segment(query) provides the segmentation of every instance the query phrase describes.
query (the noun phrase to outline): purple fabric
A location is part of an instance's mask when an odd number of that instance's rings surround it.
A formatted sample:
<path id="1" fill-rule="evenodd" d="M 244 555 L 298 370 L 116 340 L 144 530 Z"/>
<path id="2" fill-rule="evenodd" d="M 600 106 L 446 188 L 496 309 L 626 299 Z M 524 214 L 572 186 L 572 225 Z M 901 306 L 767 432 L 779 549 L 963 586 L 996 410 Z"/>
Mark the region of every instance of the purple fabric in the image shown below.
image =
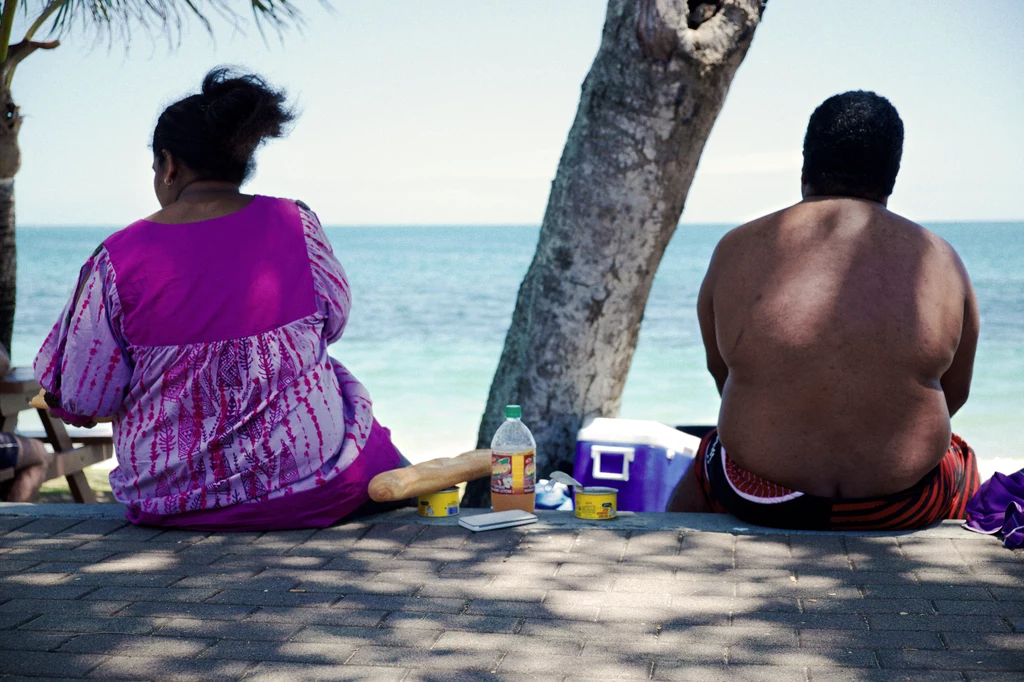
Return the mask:
<path id="1" fill-rule="evenodd" d="M 104 244 L 117 280 L 124 336 L 135 346 L 159 346 L 214 342 L 259 335 L 315 313 L 314 285 L 298 205 L 257 195 L 248 206 L 229 216 L 188 224 L 168 225 L 141 220 L 109 237 Z"/>
<path id="2" fill-rule="evenodd" d="M 1020 548 L 1024 543 L 1024 507 L 1019 501 L 1013 501 L 1007 507 L 1005 514 L 1005 519 L 1001 531 L 1003 535 L 1004 546 L 1011 549 Z"/>
<path id="3" fill-rule="evenodd" d="M 1024 469 L 1012 474 L 995 473 L 989 480 L 983 483 L 967 505 L 967 519 L 963 527 L 980 533 L 989 534 L 1002 533 L 1004 545 L 1008 548 L 1016 548 L 1024 545 L 1024 490 Z"/>
<path id="4" fill-rule="evenodd" d="M 379 473 L 397 468 L 400 464 L 400 454 L 391 442 L 389 430 L 381 426 L 374 420 L 370 435 L 362 452 L 342 476 L 337 476 L 320 486 L 256 504 L 242 504 L 219 508 L 193 511 L 167 516 L 149 513 L 136 508 L 130 509 L 127 515 L 132 524 L 179 527 L 207 531 L 263 531 L 305 528 L 325 528 L 351 514 L 369 499 L 367 490 L 369 481 Z"/>
<path id="5" fill-rule="evenodd" d="M 82 267 L 78 287 L 35 360 L 35 377 L 56 402 L 54 412 L 70 423 L 81 424 L 98 417 L 112 417 L 117 464 L 110 477 L 114 498 L 128 506 L 130 518 L 147 514 L 167 518 L 189 512 L 265 502 L 317 488 L 342 477 L 365 489 L 360 466 L 349 471 L 365 449 L 373 424 L 372 404 L 366 389 L 342 365 L 327 354 L 327 346 L 341 337 L 351 304 L 347 280 L 314 213 L 285 200 L 258 196 L 247 208 L 222 218 L 183 225 L 137 223 L 109 238 Z"/>

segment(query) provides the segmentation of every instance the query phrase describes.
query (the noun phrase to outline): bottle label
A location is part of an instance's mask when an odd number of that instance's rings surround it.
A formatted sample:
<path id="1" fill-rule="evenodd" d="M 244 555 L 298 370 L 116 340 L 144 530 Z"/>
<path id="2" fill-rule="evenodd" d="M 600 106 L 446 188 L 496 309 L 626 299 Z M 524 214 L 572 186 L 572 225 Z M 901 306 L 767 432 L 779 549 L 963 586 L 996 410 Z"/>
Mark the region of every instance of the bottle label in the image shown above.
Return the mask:
<path id="1" fill-rule="evenodd" d="M 499 494 L 529 494 L 535 491 L 536 470 L 534 449 L 513 453 L 492 453 L 492 465 L 491 492 Z"/>

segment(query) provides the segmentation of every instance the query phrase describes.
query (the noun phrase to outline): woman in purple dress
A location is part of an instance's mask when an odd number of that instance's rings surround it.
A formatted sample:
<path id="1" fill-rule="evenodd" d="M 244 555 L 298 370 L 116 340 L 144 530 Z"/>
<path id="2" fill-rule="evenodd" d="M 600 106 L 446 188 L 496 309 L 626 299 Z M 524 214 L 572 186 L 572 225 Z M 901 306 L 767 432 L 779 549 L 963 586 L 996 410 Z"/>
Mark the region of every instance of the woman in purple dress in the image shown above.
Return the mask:
<path id="1" fill-rule="evenodd" d="M 112 489 L 133 523 L 217 530 L 258 530 L 327 526 L 350 514 L 368 500 L 367 484 L 375 474 L 398 467 L 401 459 L 386 430 L 374 420 L 369 392 L 326 351 L 342 334 L 350 308 L 349 283 L 315 214 L 301 202 L 240 193 L 240 186 L 253 171 L 253 154 L 265 139 L 280 136 L 293 118 L 282 92 L 270 88 L 258 77 L 214 69 L 204 79 L 201 91 L 172 104 L 160 116 L 153 135 L 154 189 L 162 209 L 108 237 L 83 266 L 75 293 L 35 359 L 35 374 L 54 413 L 73 425 L 112 417 L 118 465 L 110 475 Z"/>

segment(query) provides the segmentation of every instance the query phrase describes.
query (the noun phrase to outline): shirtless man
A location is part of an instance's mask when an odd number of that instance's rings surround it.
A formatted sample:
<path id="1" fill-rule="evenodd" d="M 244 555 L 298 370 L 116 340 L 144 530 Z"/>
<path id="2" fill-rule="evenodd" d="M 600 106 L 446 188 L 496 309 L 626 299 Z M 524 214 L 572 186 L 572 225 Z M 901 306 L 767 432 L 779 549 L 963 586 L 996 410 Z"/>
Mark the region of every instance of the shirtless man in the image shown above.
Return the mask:
<path id="1" fill-rule="evenodd" d="M 52 456 L 45 449 L 42 442 L 33 439 L 23 438 L 7 433 L 0 433 L 0 469 L 14 469 L 15 475 L 13 479 L 0 483 L 0 501 L 15 502 L 23 502 L 32 501 L 36 496 L 45 478 Z M 0 345 L 0 378 L 7 376 L 10 371 L 10 361 L 2 345 Z"/>
<path id="2" fill-rule="evenodd" d="M 963 518 L 964 506 L 979 484 L 973 451 L 951 431 L 950 418 L 967 401 L 979 329 L 977 302 L 967 273 L 955 250 L 937 235 L 885 208 L 900 165 L 904 126 L 892 104 L 874 93 L 858 91 L 829 97 L 811 116 L 804 143 L 803 202 L 731 230 L 717 245 L 698 298 L 698 315 L 709 367 L 722 398 L 718 429 L 705 439 L 697 459 L 674 492 L 668 511 L 729 512 L 752 524 L 817 529 L 915 528 L 946 518 Z"/>

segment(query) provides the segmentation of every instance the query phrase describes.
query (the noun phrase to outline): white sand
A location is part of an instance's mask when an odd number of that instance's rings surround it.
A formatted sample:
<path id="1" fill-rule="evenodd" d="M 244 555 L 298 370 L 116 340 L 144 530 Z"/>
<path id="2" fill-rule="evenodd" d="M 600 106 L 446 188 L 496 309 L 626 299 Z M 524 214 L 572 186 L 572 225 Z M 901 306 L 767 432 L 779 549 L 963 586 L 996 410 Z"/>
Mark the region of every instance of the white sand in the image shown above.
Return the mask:
<path id="1" fill-rule="evenodd" d="M 1024 458 L 978 458 L 978 464 L 982 480 L 986 480 L 996 472 L 1008 474 L 1024 469 Z M 457 444 L 446 448 L 430 449 L 424 449 L 412 452 L 403 452 L 411 462 L 416 463 L 439 457 L 449 457 L 457 455 L 465 450 Z M 19 427 L 31 429 L 38 424 L 38 428 L 41 432 L 41 425 L 33 412 L 30 419 L 23 420 L 27 423 L 19 423 Z M 93 466 L 103 470 L 111 470 L 116 464 L 116 460 L 111 458 Z M 96 431 L 110 432 L 110 426 L 105 424 L 97 427 Z"/>
<path id="2" fill-rule="evenodd" d="M 979 459 L 978 460 L 979 471 L 983 481 L 991 477 L 993 473 L 997 472 L 1005 474 L 1010 474 L 1024 469 L 1024 459 L 1001 458 L 987 459 Z"/>
<path id="3" fill-rule="evenodd" d="M 993 473 L 998 472 L 1006 474 L 1010 474 L 1024 469 L 1024 459 L 1000 458 L 996 459 L 979 459 L 978 463 L 982 481 L 986 480 L 991 477 Z M 424 453 L 422 457 L 410 458 L 414 462 L 424 461 L 436 457 L 452 456 L 459 453 L 445 451 L 440 451 L 431 453 Z M 112 470 L 116 464 L 116 460 L 112 458 L 94 465 L 94 467 L 101 470 Z"/>

